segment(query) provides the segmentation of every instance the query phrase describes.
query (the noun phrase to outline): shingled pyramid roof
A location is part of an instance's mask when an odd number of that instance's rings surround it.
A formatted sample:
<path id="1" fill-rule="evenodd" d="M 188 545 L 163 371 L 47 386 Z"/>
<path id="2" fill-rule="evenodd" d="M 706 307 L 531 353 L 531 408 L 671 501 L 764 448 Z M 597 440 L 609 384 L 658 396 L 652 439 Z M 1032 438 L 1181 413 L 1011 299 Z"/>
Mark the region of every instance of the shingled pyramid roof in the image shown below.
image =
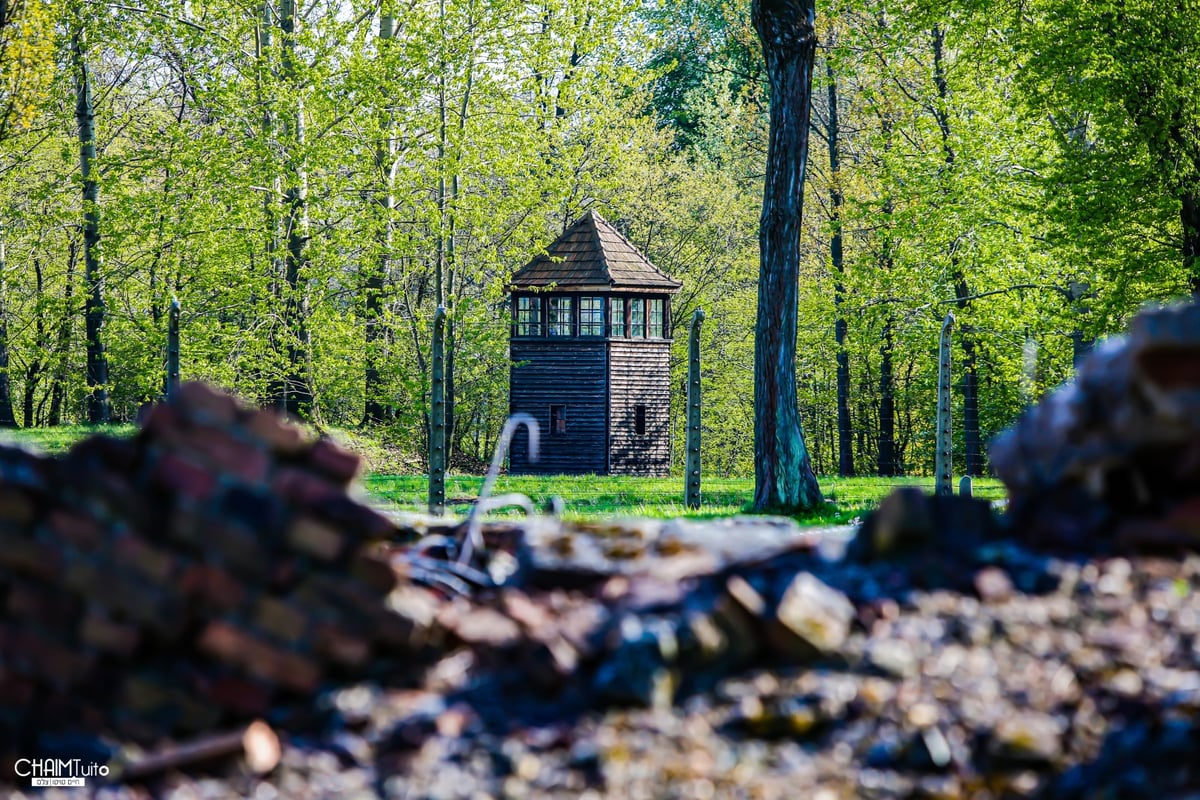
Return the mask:
<path id="1" fill-rule="evenodd" d="M 682 285 L 659 270 L 632 244 L 594 210 L 590 210 L 572 225 L 540 255 L 516 272 L 512 280 L 513 288 L 541 288 L 553 285 L 555 289 L 592 291 L 623 290 L 678 291 Z"/>

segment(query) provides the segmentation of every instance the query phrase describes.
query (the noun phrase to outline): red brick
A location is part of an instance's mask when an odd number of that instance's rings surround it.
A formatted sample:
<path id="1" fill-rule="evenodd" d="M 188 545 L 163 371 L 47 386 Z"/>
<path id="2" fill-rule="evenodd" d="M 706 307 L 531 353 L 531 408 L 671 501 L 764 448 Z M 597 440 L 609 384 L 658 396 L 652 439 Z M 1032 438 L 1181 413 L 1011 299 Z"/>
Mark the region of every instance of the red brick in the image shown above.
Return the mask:
<path id="1" fill-rule="evenodd" d="M 231 610 L 242 604 L 246 595 L 245 586 L 226 570 L 214 564 L 194 563 L 187 566 L 180 576 L 178 583 L 179 590 L 184 596 L 198 600 L 211 608 L 223 610 Z"/>
<path id="2" fill-rule="evenodd" d="M 332 479 L 344 485 L 350 483 L 358 474 L 361 463 L 361 459 L 355 454 L 347 450 L 328 438 L 322 438 L 315 443 L 308 453 L 307 461 L 313 468 Z"/>
<path id="3" fill-rule="evenodd" d="M 209 553 L 218 557 L 238 572 L 259 580 L 265 579 L 270 573 L 273 565 L 258 535 L 247 527 L 218 518 L 208 518 L 203 526 L 206 547 Z"/>
<path id="4" fill-rule="evenodd" d="M 263 443 L 272 451 L 281 455 L 289 456 L 298 454 L 310 445 L 311 438 L 302 427 L 288 422 L 272 411 L 260 410 L 251 414 L 245 422 L 246 430 Z"/>
<path id="5" fill-rule="evenodd" d="M 241 440 L 222 430 L 200 429 L 190 431 L 181 438 L 180 447 L 212 467 L 248 483 L 257 484 L 264 481 L 271 465 L 268 456 L 261 446 L 249 440 Z"/>
<path id="6" fill-rule="evenodd" d="M 139 417 L 139 428 L 156 437 L 173 436 L 183 425 L 179 412 L 174 406 L 162 403 L 158 403 L 149 407 L 145 413 Z"/>
<path id="7" fill-rule="evenodd" d="M 314 637 L 314 650 L 340 664 L 351 667 L 361 667 L 369 661 L 371 656 L 370 644 L 366 639 L 352 634 L 330 623 L 323 623 L 317 627 Z"/>
<path id="8" fill-rule="evenodd" d="M 51 581 L 60 573 L 61 555 L 57 548 L 6 527 L 0 527 L 0 566 L 7 566 L 19 572 Z"/>
<path id="9" fill-rule="evenodd" d="M 141 640 L 140 630 L 134 625 L 114 621 L 105 613 L 97 609 L 90 609 L 80 625 L 80 637 L 82 641 L 102 651 L 125 657 L 132 655 L 136 650 Z"/>
<path id="10" fill-rule="evenodd" d="M 207 551 L 206 531 L 201 514 L 197 511 L 195 504 L 184 503 L 169 512 L 167 524 L 167 531 L 171 539 L 177 542 L 201 551 Z"/>
<path id="11" fill-rule="evenodd" d="M 332 527 L 307 517 L 299 517 L 291 523 L 288 529 L 287 537 L 289 545 L 296 551 L 310 555 L 325 561 L 334 561 L 343 555 L 347 546 L 346 537 Z"/>
<path id="12" fill-rule="evenodd" d="M 254 621 L 257 626 L 285 644 L 295 644 L 304 639 L 311 626 L 308 617 L 293 605 L 279 598 L 271 596 L 263 596 L 257 603 Z"/>
<path id="13" fill-rule="evenodd" d="M 295 467 L 284 467 L 276 470 L 271 482 L 272 491 L 285 500 L 300 504 L 310 504 L 329 498 L 341 496 L 345 490 L 327 480 Z"/>
<path id="14" fill-rule="evenodd" d="M 206 469 L 192 461 L 172 453 L 167 453 L 159 458 L 153 470 L 153 479 L 157 485 L 197 502 L 204 502 L 211 497 L 216 487 L 217 479 L 211 470 Z"/>
<path id="15" fill-rule="evenodd" d="M 148 543 L 143 539 L 130 532 L 126 531 L 115 539 L 112 546 L 113 557 L 116 563 L 130 567 L 159 585 L 167 584 L 177 571 L 178 559 L 168 552 Z"/>
<path id="16" fill-rule="evenodd" d="M 104 530 L 102 526 L 92 518 L 61 509 L 56 509 L 50 512 L 47 525 L 52 536 L 69 543 L 81 549 L 90 550 L 99 545 L 103 538 Z"/>
<path id="17" fill-rule="evenodd" d="M 299 653 L 282 649 L 253 636 L 230 623 L 222 621 L 212 621 L 205 629 L 198 642 L 200 649 L 227 664 L 239 666 L 252 675 L 302 693 L 308 693 L 316 690 L 321 678 L 321 668 L 314 660 Z"/>
<path id="18" fill-rule="evenodd" d="M 9 617 L 26 623 L 30 620 L 38 621 L 50 627 L 71 626 L 78 617 L 78 601 L 67 592 L 57 591 L 47 585 L 30 581 L 18 580 L 9 589 L 5 607 Z"/>
<path id="19" fill-rule="evenodd" d="M 235 422 L 238 414 L 238 405 L 235 399 L 230 395 L 200 382 L 183 383 L 178 389 L 171 403 L 177 407 L 188 417 L 196 421 L 221 426 L 228 426 Z"/>
<path id="20" fill-rule="evenodd" d="M 171 592 L 159 590 L 135 575 L 113 568 L 111 564 L 102 564 L 95 562 L 75 562 L 67 568 L 65 580 L 67 586 L 90 600 L 126 615 L 133 620 L 142 623 L 164 638 L 180 634 L 186 612 L 175 593 L 177 586 Z"/>
<path id="21" fill-rule="evenodd" d="M 23 526 L 32 522 L 35 516 L 35 507 L 33 501 L 26 493 L 12 487 L 0 487 L 0 519 Z"/>

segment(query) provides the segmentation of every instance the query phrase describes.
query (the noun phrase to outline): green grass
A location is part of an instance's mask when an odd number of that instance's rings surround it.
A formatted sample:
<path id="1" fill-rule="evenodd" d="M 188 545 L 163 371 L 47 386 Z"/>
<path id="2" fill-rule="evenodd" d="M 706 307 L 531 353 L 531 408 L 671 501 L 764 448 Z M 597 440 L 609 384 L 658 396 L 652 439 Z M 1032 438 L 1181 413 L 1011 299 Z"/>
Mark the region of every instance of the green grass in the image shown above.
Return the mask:
<path id="1" fill-rule="evenodd" d="M 501 476 L 494 494 L 516 492 L 528 496 L 540 507 L 556 494 L 565 501 L 567 518 L 582 519 L 623 516 L 712 518 L 744 512 L 753 495 L 753 478 L 704 478 L 702 485 L 703 507 L 694 511 L 682 506 L 683 484 L 682 477 L 658 478 L 587 476 Z M 362 481 L 370 496 L 403 509 L 418 511 L 426 509 L 427 479 L 424 475 L 386 474 L 398 469 L 410 469 L 414 466 L 394 455 L 395 451 L 359 435 L 334 432 L 343 442 L 362 455 L 371 470 Z M 821 477 L 819 481 L 828 504 L 813 513 L 796 518 L 806 525 L 846 524 L 877 505 L 881 498 L 898 486 L 916 485 L 932 492 L 933 478 Z M 98 426 L 75 425 L 0 432 L 0 441 L 12 441 L 49 453 L 61 453 L 82 437 L 100 432 L 124 436 L 134 432 L 134 425 Z M 482 486 L 482 476 L 447 475 L 446 494 L 451 511 L 465 514 Z M 975 495 L 991 500 L 1004 498 L 1003 486 L 994 479 L 975 479 Z"/>
<path id="2" fill-rule="evenodd" d="M 752 498 L 754 483 L 752 478 L 704 478 L 702 485 L 703 507 L 695 512 L 682 505 L 682 478 L 648 478 L 617 476 L 502 476 L 497 483 L 495 494 L 514 492 L 528 495 L 539 507 L 556 494 L 566 502 L 568 517 L 585 519 L 605 516 L 704 517 L 725 516 L 743 512 Z M 826 507 L 797 519 L 806 524 L 838 524 L 847 523 L 877 505 L 881 498 L 898 486 L 915 485 L 933 491 L 933 478 L 825 477 L 818 479 L 827 501 Z M 418 510 L 424 509 L 428 483 L 425 476 L 369 475 L 364 482 L 371 495 L 407 509 Z M 465 501 L 476 498 L 483 479 L 476 476 L 447 475 L 446 496 L 452 511 L 465 512 L 469 506 Z M 995 479 L 975 479 L 975 495 L 991 500 L 1004 497 L 1003 486 Z"/>
<path id="3" fill-rule="evenodd" d="M 102 426 L 80 425 L 67 425 L 45 428 L 31 428 L 6 431 L 0 431 L 0 444 L 13 442 L 46 453 L 55 454 L 64 452 L 77 441 L 89 435 L 101 433 L 119 436 L 132 435 L 137 428 L 132 424 Z"/>

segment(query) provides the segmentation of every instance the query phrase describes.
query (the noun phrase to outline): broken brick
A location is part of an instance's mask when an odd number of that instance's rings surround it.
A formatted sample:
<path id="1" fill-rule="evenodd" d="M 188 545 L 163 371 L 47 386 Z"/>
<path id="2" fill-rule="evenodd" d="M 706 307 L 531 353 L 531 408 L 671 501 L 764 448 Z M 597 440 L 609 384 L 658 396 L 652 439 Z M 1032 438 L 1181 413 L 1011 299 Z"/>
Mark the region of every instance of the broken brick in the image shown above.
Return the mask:
<path id="1" fill-rule="evenodd" d="M 320 438 L 308 452 L 306 461 L 317 471 L 333 480 L 343 484 L 348 484 L 357 476 L 361 465 L 361 459 L 355 454 L 347 450 L 328 438 Z"/>

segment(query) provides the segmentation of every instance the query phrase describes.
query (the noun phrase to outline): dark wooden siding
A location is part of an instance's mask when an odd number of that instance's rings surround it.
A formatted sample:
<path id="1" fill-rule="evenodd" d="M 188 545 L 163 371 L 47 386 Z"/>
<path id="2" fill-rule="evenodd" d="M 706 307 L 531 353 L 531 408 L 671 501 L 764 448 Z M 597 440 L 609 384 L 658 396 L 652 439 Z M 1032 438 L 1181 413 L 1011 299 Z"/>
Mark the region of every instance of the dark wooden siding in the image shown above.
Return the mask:
<path id="1" fill-rule="evenodd" d="M 607 379 L 605 342 L 599 339 L 575 340 L 563 338 L 540 340 L 514 338 L 510 342 L 511 371 L 510 384 L 510 408 L 512 413 L 523 412 L 530 414 L 538 421 L 541 432 L 541 448 L 539 462 L 531 463 L 528 458 L 528 440 L 523 428 L 514 441 L 510 458 L 510 472 L 516 474 L 601 473 L 606 471 L 606 441 Z M 567 430 L 565 434 L 554 434 L 550 429 L 550 405 L 565 405 Z"/>
<path id="2" fill-rule="evenodd" d="M 610 450 L 609 461 L 611 473 L 664 476 L 669 472 L 671 443 L 669 424 L 670 379 L 669 361 L 670 343 L 666 341 L 609 340 L 610 405 Z M 636 433 L 636 406 L 646 405 L 645 436 Z"/>

